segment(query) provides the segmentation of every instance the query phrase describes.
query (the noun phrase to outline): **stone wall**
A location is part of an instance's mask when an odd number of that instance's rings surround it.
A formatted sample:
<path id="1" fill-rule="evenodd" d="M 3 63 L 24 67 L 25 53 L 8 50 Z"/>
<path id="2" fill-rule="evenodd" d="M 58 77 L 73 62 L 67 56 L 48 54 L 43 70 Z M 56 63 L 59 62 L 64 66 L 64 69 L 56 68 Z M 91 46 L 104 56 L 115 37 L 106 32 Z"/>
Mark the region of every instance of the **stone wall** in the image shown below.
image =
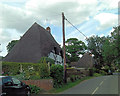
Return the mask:
<path id="1" fill-rule="evenodd" d="M 73 75 L 86 76 L 89 76 L 89 70 L 85 69 L 82 69 L 77 68 L 73 69 L 67 69 L 67 77 L 71 77 L 69 76 Z"/>

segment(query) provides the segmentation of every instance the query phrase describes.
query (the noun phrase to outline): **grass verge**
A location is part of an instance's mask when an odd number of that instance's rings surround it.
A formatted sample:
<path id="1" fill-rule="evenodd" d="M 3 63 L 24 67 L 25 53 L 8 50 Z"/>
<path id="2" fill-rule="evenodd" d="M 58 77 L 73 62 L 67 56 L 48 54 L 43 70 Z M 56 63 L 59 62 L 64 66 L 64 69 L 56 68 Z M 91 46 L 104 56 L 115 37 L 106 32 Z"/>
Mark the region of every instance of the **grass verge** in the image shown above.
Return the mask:
<path id="1" fill-rule="evenodd" d="M 59 93 L 64 91 L 70 88 L 71 88 L 85 80 L 91 79 L 92 78 L 96 76 L 94 76 L 90 77 L 90 76 L 86 77 L 85 77 L 81 79 L 77 80 L 73 82 L 69 82 L 61 87 L 62 88 L 55 88 L 47 92 L 50 93 Z"/>

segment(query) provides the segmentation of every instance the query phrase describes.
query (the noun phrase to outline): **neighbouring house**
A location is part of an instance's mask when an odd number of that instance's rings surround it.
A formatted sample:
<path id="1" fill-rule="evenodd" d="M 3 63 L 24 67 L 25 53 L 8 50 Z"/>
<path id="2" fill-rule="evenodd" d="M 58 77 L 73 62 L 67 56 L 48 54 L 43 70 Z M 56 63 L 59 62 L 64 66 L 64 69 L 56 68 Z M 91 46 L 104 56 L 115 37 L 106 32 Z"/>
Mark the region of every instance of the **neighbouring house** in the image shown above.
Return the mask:
<path id="1" fill-rule="evenodd" d="M 95 61 L 90 53 L 86 53 L 77 61 L 79 62 L 73 62 L 69 65 L 72 67 L 81 68 L 89 69 L 87 68 L 92 68 L 95 63 Z"/>
<path id="2" fill-rule="evenodd" d="M 34 23 L 21 38 L 19 41 L 6 56 L 4 60 L 2 61 L 13 62 L 24 62 L 37 63 L 40 59 L 42 57 L 48 57 L 54 59 L 56 64 L 63 64 L 63 52 L 60 46 L 55 40 L 51 33 L 51 31 L 50 27 L 48 27 L 45 29 L 38 24 L 36 23 Z"/>

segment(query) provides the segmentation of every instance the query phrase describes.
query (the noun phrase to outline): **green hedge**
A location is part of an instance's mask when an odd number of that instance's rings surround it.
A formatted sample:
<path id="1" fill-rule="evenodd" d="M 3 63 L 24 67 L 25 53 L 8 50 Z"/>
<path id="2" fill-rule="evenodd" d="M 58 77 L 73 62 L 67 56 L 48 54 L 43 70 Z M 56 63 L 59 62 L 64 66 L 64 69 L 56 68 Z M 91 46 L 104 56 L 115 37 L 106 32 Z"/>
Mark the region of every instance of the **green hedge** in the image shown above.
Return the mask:
<path id="1" fill-rule="evenodd" d="M 50 75 L 53 79 L 54 83 L 54 87 L 57 88 L 62 87 L 63 83 L 63 66 L 61 65 L 52 65 L 51 68 L 50 72 L 52 73 Z"/>
<path id="2" fill-rule="evenodd" d="M 52 65 L 51 67 L 47 65 L 49 64 L 46 63 L 46 59 L 45 61 L 44 59 L 42 63 L 24 63 L 8 62 L 3 62 L 2 64 L 2 68 L 4 73 L 3 75 L 9 74 L 7 75 L 12 76 L 14 76 L 18 78 L 18 79 L 25 80 L 35 80 L 45 78 L 50 78 L 50 75 L 53 79 L 54 83 L 54 87 L 57 88 L 62 86 L 63 84 L 63 66 L 61 65 Z M 21 69 L 22 67 L 22 71 L 21 73 Z"/>
<path id="3" fill-rule="evenodd" d="M 40 78 L 48 78 L 50 76 L 50 72 L 48 64 L 46 62 L 42 63 L 23 63 L 9 62 L 3 62 L 2 65 L 2 71 L 5 73 L 2 75 L 6 75 L 6 74 L 14 76 L 17 75 L 21 74 L 25 76 L 24 78 L 28 79 L 32 79 L 35 75 L 36 76 Z"/>

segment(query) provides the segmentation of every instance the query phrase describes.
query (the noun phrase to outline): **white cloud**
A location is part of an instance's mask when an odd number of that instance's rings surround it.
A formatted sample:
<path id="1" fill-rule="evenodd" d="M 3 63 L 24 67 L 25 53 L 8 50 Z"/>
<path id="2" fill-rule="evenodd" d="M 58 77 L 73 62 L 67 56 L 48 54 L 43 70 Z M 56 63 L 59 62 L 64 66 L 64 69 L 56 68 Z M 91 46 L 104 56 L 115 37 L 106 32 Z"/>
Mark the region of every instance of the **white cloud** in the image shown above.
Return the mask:
<path id="1" fill-rule="evenodd" d="M 112 9 L 117 8 L 117 4 L 116 6 L 118 0 L 76 0 L 1 0 L 0 7 L 0 42 L 2 42 L 4 47 L 5 47 L 7 43 L 13 39 L 16 39 L 28 29 L 34 22 L 38 22 L 39 24 L 43 26 L 47 23 L 59 26 L 61 26 L 61 12 L 64 12 L 66 17 L 75 25 L 77 24 L 81 24 L 81 23 L 90 19 L 89 17 L 93 17 L 100 22 L 100 29 L 104 29 L 112 26 L 113 27 L 116 23 L 117 19 L 116 15 L 108 13 L 104 14 L 100 13 L 102 14 L 95 15 L 99 12 L 98 11 L 106 8 L 107 9 Z M 78 32 L 70 32 L 70 33 L 67 37 L 67 38 L 74 37 L 81 38 L 81 40 L 84 40 L 84 36 L 83 36 Z M 10 2 L 23 2 L 20 4 L 24 3 L 21 8 L 19 6 L 15 7 L 15 6 L 13 7 Z M 91 28 L 86 28 L 86 31 L 90 29 Z M 98 8 L 98 4 L 100 3 L 100 5 Z M 44 20 L 48 20 L 47 22 Z M 55 36 L 54 36 L 55 38 L 57 37 Z"/>
<path id="2" fill-rule="evenodd" d="M 10 2 L 14 3 L 12 2 L 16 3 L 14 2 L 22 3 L 20 2 L 25 2 L 27 0 L 1 0 L 0 2 L 12 3 Z"/>
<path id="3" fill-rule="evenodd" d="M 85 37 L 80 33 L 77 31 L 73 31 L 67 35 L 66 36 L 66 40 L 70 38 L 77 38 L 77 39 L 82 41 L 85 42 L 86 37 Z"/>
<path id="4" fill-rule="evenodd" d="M 88 38 L 94 36 L 96 36 L 96 34 L 92 34 L 88 36 Z"/>
<path id="5" fill-rule="evenodd" d="M 1 13 L 0 11 L 0 20 L 1 22 L 0 23 L 2 23 L 2 26 L 0 26 L 1 27 L 5 29 L 15 29 L 19 32 L 23 32 L 28 29 L 28 25 L 29 26 L 33 23 L 34 19 L 34 18 L 31 13 L 27 11 L 20 8 L 18 8 L 2 4 L 0 4 L 1 8 L 0 6 Z"/>
<path id="6" fill-rule="evenodd" d="M 0 27 L 0 45 L 1 43 L 0 47 L 0 51 L 2 51 L 0 54 L 0 56 L 5 56 L 7 54 L 7 50 L 6 47 L 11 40 L 17 40 L 21 38 L 19 37 L 23 35 L 21 34 L 16 32 L 16 30 L 10 29 L 1 29 Z M 12 32 L 12 33 L 11 34 L 11 32 Z"/>
<path id="7" fill-rule="evenodd" d="M 11 39 L 8 37 L 11 37 L 11 34 L 6 30 L 0 29 L 0 44 L 3 43 L 5 43 Z"/>
<path id="8" fill-rule="evenodd" d="M 27 0 L 25 6 L 21 8 L 19 8 L 13 7 L 8 5 L 0 4 L 1 7 L 0 8 L 2 11 L 0 15 L 0 20 L 3 24 L 2 28 L 5 27 L 3 28 L 15 29 L 20 32 L 23 32 L 29 28 L 27 27 L 32 25 L 31 24 L 36 21 L 40 23 L 42 25 L 46 24 L 46 19 L 48 20 L 50 24 L 60 25 L 61 27 L 61 12 L 64 12 L 66 17 L 74 24 L 79 24 L 83 22 L 84 21 L 89 20 L 90 15 L 91 16 L 95 16 L 98 11 L 98 0 L 63 0 L 45 0 L 47 1 L 41 0 Z M 105 2 L 101 1 L 99 1 L 104 5 L 108 2 L 105 0 Z M 109 3 L 111 4 L 110 1 Z"/>
<path id="9" fill-rule="evenodd" d="M 39 16 L 39 20 L 43 20 L 48 19 L 52 21 L 52 24 L 55 24 L 60 25 L 61 23 L 61 13 L 64 12 L 66 17 L 70 19 L 70 21 L 74 23 L 75 24 L 79 24 L 84 21 L 89 19 L 89 16 L 95 15 L 97 10 L 95 10 L 97 7 L 97 0 L 90 0 L 92 1 L 84 0 L 46 0 L 46 2 L 43 1 L 45 0 L 38 1 L 40 0 L 31 0 L 27 2 L 25 8 L 34 14 L 34 15 Z"/>
<path id="10" fill-rule="evenodd" d="M 118 15 L 110 13 L 101 13 L 97 15 L 93 18 L 99 21 L 100 23 L 100 27 L 99 25 L 98 30 L 103 30 L 110 27 L 114 27 L 114 26 L 118 25 Z"/>
<path id="11" fill-rule="evenodd" d="M 100 2 L 99 10 L 105 9 L 110 10 L 110 9 L 114 9 L 118 8 L 118 4 L 119 0 L 99 0 Z"/>

